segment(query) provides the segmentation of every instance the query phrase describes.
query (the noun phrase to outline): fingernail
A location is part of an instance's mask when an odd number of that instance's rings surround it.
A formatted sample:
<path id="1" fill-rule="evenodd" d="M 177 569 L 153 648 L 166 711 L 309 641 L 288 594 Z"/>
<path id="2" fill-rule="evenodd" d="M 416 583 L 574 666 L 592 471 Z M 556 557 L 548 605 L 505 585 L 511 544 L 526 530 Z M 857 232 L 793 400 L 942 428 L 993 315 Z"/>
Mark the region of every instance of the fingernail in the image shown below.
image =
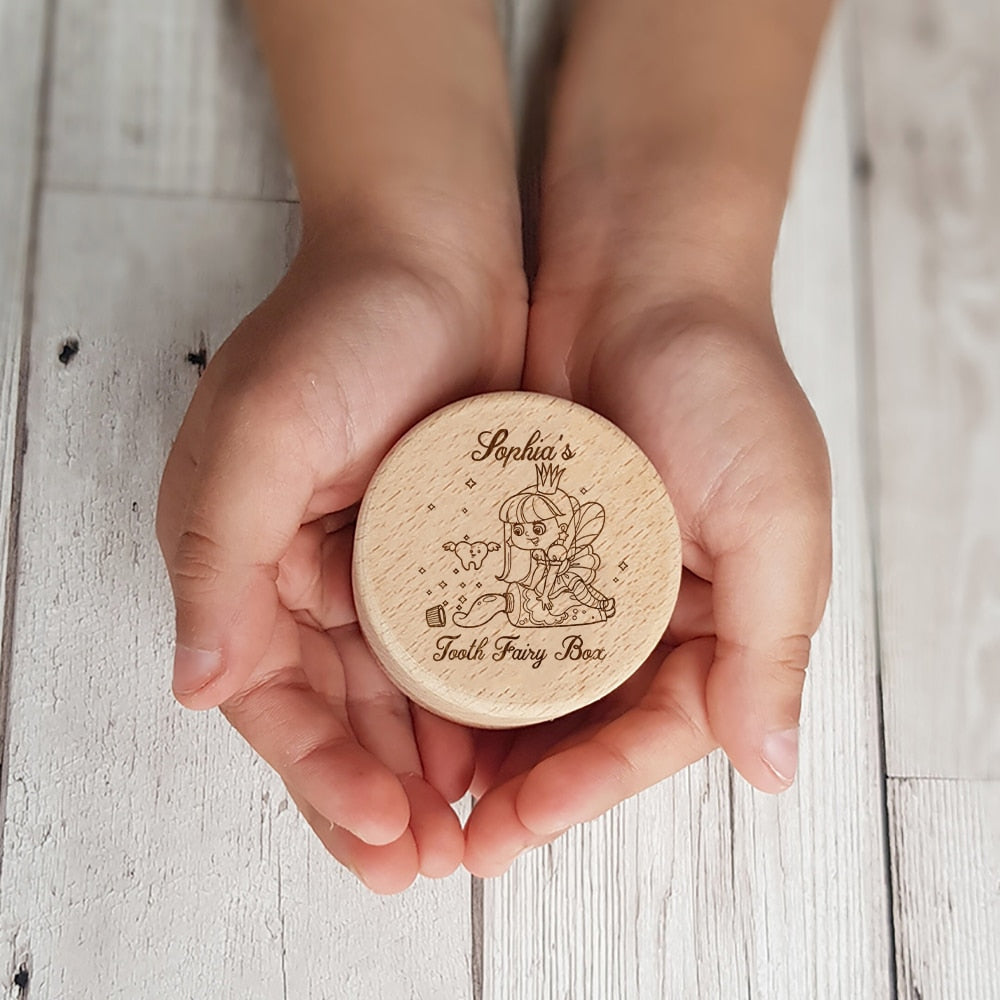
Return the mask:
<path id="1" fill-rule="evenodd" d="M 775 775 L 786 787 L 792 784 L 796 773 L 798 757 L 799 729 L 795 727 L 786 730 L 769 733 L 763 739 L 762 754 L 764 761 Z"/>
<path id="2" fill-rule="evenodd" d="M 173 688 L 179 694 L 191 694 L 206 686 L 221 670 L 222 666 L 221 650 L 201 650 L 178 644 L 175 650 L 173 673 Z"/>

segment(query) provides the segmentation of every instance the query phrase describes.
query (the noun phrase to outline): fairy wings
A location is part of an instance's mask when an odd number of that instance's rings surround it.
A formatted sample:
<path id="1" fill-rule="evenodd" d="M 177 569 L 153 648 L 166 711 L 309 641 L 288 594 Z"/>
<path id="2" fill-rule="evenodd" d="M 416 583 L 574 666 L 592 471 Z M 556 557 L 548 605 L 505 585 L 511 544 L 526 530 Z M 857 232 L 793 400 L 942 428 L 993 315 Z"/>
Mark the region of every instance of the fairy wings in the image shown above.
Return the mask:
<path id="1" fill-rule="evenodd" d="M 568 551 L 566 572 L 573 571 L 587 582 L 592 579 L 601 563 L 600 558 L 593 548 L 593 543 L 604 528 L 605 520 L 605 511 L 602 505 L 595 502 L 579 503 L 575 498 L 571 498 L 573 512 L 568 527 L 565 545 Z"/>

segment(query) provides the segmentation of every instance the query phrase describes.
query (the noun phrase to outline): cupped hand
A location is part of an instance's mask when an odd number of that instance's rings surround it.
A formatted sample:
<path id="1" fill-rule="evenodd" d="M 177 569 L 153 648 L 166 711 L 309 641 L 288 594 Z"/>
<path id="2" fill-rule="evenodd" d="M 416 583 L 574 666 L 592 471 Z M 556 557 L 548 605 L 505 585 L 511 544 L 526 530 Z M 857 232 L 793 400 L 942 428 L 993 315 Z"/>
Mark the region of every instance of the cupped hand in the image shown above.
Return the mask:
<path id="1" fill-rule="evenodd" d="M 690 764 L 720 744 L 744 778 L 765 792 L 787 789 L 796 773 L 799 711 L 811 639 L 824 611 L 830 576 L 830 477 L 825 443 L 813 411 L 784 359 L 769 307 L 743 310 L 719 298 L 607 309 L 598 294 L 548 297 L 542 292 L 532 306 L 524 387 L 574 398 L 612 419 L 641 446 L 660 472 L 675 506 L 682 535 L 684 568 L 677 608 L 662 644 L 628 683 L 598 704 L 565 719 L 509 734 L 478 734 L 474 793 L 481 796 L 467 824 L 466 866 L 480 876 L 500 873 L 522 850 L 548 841 L 570 826 L 599 815 L 617 803 Z"/>
<path id="2" fill-rule="evenodd" d="M 173 588 L 178 623 L 173 692 L 185 706 L 201 709 L 217 707 L 281 777 L 302 813 L 329 851 L 376 891 L 399 891 L 417 875 L 444 876 L 460 863 L 464 846 L 459 822 L 448 803 L 464 795 L 473 769 L 469 731 L 415 708 L 389 683 L 359 634 L 351 593 L 352 513 L 375 467 L 393 442 L 417 420 L 442 404 L 471 393 L 517 386 L 521 374 L 526 306 L 516 238 L 491 242 L 488 265 L 476 252 L 445 252 L 431 242 L 354 224 L 330 234 L 308 236 L 284 280 L 223 344 L 204 373 L 168 459 L 160 491 L 157 532 Z"/>

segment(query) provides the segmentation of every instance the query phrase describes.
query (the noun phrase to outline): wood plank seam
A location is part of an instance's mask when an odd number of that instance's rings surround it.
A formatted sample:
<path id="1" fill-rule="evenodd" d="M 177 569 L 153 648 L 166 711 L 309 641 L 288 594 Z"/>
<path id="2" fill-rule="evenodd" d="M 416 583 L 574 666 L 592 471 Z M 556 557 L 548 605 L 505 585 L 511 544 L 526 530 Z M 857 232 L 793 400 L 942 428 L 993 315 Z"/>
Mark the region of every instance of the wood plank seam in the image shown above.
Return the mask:
<path id="1" fill-rule="evenodd" d="M 851 190 L 854 207 L 852 220 L 858 340 L 858 429 L 876 426 L 878 401 L 876 391 L 873 299 L 875 294 L 872 263 L 871 180 L 874 167 L 864 111 L 864 90 L 859 15 L 856 4 L 852 0 L 844 4 L 845 68 L 848 138 L 851 143 L 853 164 Z M 887 760 L 883 641 L 879 600 L 880 574 L 879 535 L 880 481 L 879 441 L 877 435 L 867 433 L 859 442 L 871 559 L 870 572 L 874 598 L 873 607 L 876 701 L 880 776 L 879 789 L 879 807 L 883 846 L 884 877 L 887 889 L 888 961 L 890 996 L 898 996 L 897 928 L 895 919 L 897 886 L 891 827 L 889 781 Z"/>
<path id="2" fill-rule="evenodd" d="M 127 185 L 105 184 L 86 184 L 55 181 L 44 181 L 44 190 L 48 193 L 131 197 L 156 201 L 160 200 L 179 201 L 208 201 L 222 203 L 255 203 L 299 205 L 298 197 L 284 197 L 273 195 L 256 195 L 227 192 L 206 194 L 202 192 L 178 188 L 176 189 L 138 190 Z"/>
<path id="3" fill-rule="evenodd" d="M 472 1000 L 483 1000 L 484 976 L 484 888 L 482 879 L 471 876 L 470 906 L 471 908 L 470 953 Z"/>
<path id="4" fill-rule="evenodd" d="M 16 594 L 17 549 L 24 451 L 26 446 L 26 411 L 31 329 L 34 312 L 34 284 L 38 255 L 39 229 L 47 144 L 54 45 L 55 0 L 45 0 L 42 16 L 42 40 L 40 66 L 36 84 L 36 105 L 32 177 L 25 257 L 24 282 L 20 330 L 16 331 L 12 346 L 16 353 L 17 375 L 14 391 L 16 395 L 12 435 L 9 443 L 12 451 L 9 495 L 0 496 L 0 503 L 8 512 L 6 537 L 0 540 L 4 559 L 3 604 L 0 626 L 0 830 L 5 819 L 7 786 L 7 750 L 10 672 L 12 661 L 13 624 Z M 3 865 L 3 854 L 0 850 L 0 871 Z"/>

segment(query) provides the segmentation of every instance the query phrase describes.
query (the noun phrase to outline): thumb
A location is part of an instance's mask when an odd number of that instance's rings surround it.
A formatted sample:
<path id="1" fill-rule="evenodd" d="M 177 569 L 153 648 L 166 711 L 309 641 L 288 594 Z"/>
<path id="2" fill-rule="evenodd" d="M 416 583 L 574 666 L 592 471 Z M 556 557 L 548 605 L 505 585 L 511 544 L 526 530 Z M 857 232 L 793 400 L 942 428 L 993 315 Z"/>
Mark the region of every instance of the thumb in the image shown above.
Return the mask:
<path id="1" fill-rule="evenodd" d="M 268 420 L 263 409 L 252 418 L 218 423 L 212 440 L 195 461 L 188 440 L 190 433 L 183 428 L 168 460 L 161 486 L 157 528 L 176 604 L 176 645 L 173 672 L 174 695 L 188 708 L 213 708 L 240 690 L 270 643 L 279 605 L 277 587 L 278 564 L 298 530 L 313 491 L 311 467 L 290 443 L 279 419 Z"/>
<path id="2" fill-rule="evenodd" d="M 715 660 L 709 674 L 706 694 L 710 727 L 736 768 L 752 785 L 767 792 L 779 792 L 791 785 L 797 769 L 799 716 L 812 635 L 818 626 L 826 601 L 830 572 L 829 514 L 800 508 L 773 519 L 737 547 L 717 557 L 712 578 L 717 637 Z"/>

